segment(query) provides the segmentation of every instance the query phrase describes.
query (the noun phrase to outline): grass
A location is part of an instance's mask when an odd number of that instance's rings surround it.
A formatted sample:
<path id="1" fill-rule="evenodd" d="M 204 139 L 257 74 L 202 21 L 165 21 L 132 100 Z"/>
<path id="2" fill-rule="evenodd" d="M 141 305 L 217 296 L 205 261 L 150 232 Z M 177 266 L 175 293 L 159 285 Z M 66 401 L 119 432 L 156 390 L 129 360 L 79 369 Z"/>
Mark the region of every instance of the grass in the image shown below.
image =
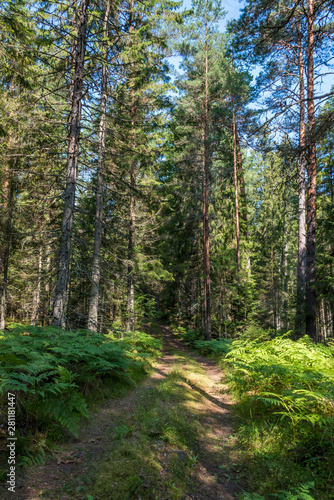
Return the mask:
<path id="1" fill-rule="evenodd" d="M 141 498 L 147 500 L 164 499 L 179 500 L 198 490 L 198 481 L 196 470 L 199 459 L 199 442 L 208 439 L 209 430 L 201 422 L 204 402 L 202 394 L 188 384 L 199 386 L 205 391 L 208 378 L 203 367 L 189 356 L 183 353 L 174 352 L 174 365 L 168 375 L 162 379 L 142 388 L 134 411 L 130 414 L 124 413 L 121 424 L 110 432 L 110 437 L 113 441 L 112 451 L 108 460 L 100 465 L 92 496 L 101 500 L 125 500 L 135 498 Z"/>
<path id="2" fill-rule="evenodd" d="M 102 465 L 95 486 L 93 495 L 100 499 L 107 499 L 124 500 L 128 498 L 141 498 L 149 500 L 159 498 L 179 499 L 184 498 L 187 489 L 187 485 L 196 457 L 194 451 L 199 433 L 198 422 L 189 422 L 189 414 L 182 404 L 191 398 L 190 389 L 186 385 L 177 367 L 157 386 L 149 386 L 142 389 L 138 404 L 132 414 L 125 415 L 120 426 L 111 432 L 110 438 L 114 440 L 113 449 L 109 459 Z"/>

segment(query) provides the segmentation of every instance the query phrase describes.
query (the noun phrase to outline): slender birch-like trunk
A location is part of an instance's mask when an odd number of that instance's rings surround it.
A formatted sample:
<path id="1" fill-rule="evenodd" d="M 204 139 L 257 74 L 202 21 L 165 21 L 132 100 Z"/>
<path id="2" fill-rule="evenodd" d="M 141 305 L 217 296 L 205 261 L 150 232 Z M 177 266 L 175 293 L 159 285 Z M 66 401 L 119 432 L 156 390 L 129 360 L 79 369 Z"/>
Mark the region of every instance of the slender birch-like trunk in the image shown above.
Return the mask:
<path id="1" fill-rule="evenodd" d="M 53 325 L 57 327 L 65 328 L 66 324 L 66 308 L 70 261 L 72 249 L 72 243 L 73 221 L 75 201 L 75 195 L 78 171 L 79 140 L 80 136 L 81 114 L 81 107 L 83 88 L 84 64 L 86 44 L 86 37 L 87 23 L 89 0 L 81 0 L 80 5 L 77 23 L 78 27 L 76 43 L 75 58 L 75 69 L 73 89 L 71 103 L 71 112 L 70 116 L 67 159 L 67 169 L 66 186 L 64 194 L 64 207 L 60 246 L 58 272 L 53 309 Z"/>
<path id="2" fill-rule="evenodd" d="M 41 289 L 42 264 L 43 256 L 43 244 L 41 240 L 40 244 L 39 253 L 38 265 L 37 278 L 37 282 L 36 287 L 33 294 L 33 305 L 32 310 L 31 323 L 36 326 L 38 326 L 39 314 L 40 301 Z"/>
<path id="3" fill-rule="evenodd" d="M 133 331 L 135 324 L 135 313 L 134 308 L 135 304 L 134 289 L 134 276 L 133 272 L 134 268 L 134 258 L 135 236 L 136 225 L 135 210 L 135 198 L 136 176 L 136 166 L 134 161 L 131 166 L 130 179 L 130 201 L 129 214 L 130 218 L 129 223 L 128 254 L 128 259 L 129 263 L 128 266 L 128 322 L 127 327 L 129 331 Z"/>
<path id="4" fill-rule="evenodd" d="M 107 48 L 106 46 L 107 30 L 110 8 L 110 2 L 107 0 L 104 16 L 103 25 L 103 55 L 104 59 L 102 67 L 100 117 L 99 128 L 99 144 L 97 173 L 96 196 L 95 227 L 92 268 L 91 281 L 91 287 L 88 322 L 88 328 L 92 331 L 96 332 L 98 327 L 98 316 L 99 294 L 101 269 L 100 271 L 103 219 L 103 211 L 105 160 L 106 124 L 107 98 Z"/>
<path id="5" fill-rule="evenodd" d="M 315 125 L 314 84 L 314 63 L 313 59 L 314 53 L 314 0 L 308 0 L 307 33 L 307 98 L 308 120 L 308 186 L 307 209 L 307 231 L 306 274 L 306 333 L 315 341 L 317 340 L 316 317 L 316 292 L 315 288 L 316 276 L 316 178 L 316 149 L 314 133 Z"/>
<path id="6" fill-rule="evenodd" d="M 305 159 L 306 140 L 305 131 L 305 100 L 304 77 L 304 73 L 303 52 L 300 23 L 298 25 L 299 44 L 298 51 L 299 81 L 300 113 L 299 122 L 299 146 L 298 181 L 299 202 L 298 209 L 298 253 L 297 276 L 297 300 L 296 323 L 296 330 L 300 336 L 305 333 L 305 297 L 306 275 L 306 223 L 305 168 L 306 164 Z"/>

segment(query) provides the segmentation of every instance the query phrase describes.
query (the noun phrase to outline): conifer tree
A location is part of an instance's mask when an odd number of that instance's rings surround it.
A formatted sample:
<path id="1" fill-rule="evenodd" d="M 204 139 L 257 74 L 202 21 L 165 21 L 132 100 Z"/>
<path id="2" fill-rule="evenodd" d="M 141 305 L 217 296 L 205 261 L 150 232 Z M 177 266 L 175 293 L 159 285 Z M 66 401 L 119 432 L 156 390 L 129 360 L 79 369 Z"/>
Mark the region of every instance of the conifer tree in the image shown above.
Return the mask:
<path id="1" fill-rule="evenodd" d="M 79 145 L 81 122 L 81 112 L 85 61 L 86 39 L 89 0 L 80 0 L 78 11 L 73 14 L 77 17 L 77 32 L 73 58 L 73 64 L 74 72 L 72 76 L 73 82 L 73 89 L 70 93 L 70 103 L 71 107 L 69 125 L 68 141 L 67 162 L 66 187 L 64 193 L 64 209 L 61 233 L 58 274 L 53 309 L 53 325 L 64 328 L 66 325 L 66 307 L 69 278 L 70 261 L 72 249 L 72 236 L 76 185 L 78 173 L 78 167 Z"/>

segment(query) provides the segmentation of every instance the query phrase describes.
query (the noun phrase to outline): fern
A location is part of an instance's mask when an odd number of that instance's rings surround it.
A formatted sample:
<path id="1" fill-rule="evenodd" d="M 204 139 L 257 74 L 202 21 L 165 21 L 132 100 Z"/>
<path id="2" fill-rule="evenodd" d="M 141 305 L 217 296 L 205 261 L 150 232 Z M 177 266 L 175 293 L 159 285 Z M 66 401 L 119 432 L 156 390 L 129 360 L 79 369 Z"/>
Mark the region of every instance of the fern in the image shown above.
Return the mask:
<path id="1" fill-rule="evenodd" d="M 161 345 L 159 341 L 142 332 L 135 332 L 132 336 L 128 335 L 121 341 L 116 340 L 109 335 L 96 335 L 87 330 L 63 331 L 50 327 L 44 328 L 29 326 L 16 325 L 9 332 L 3 331 L 0 335 L 1 350 L 0 363 L 0 405 L 6 406 L 6 391 L 15 392 L 20 403 L 17 416 L 26 420 L 25 415 L 29 415 L 29 421 L 44 422 L 46 417 L 59 423 L 73 433 L 77 433 L 80 419 L 87 416 L 87 407 L 81 392 L 96 379 L 108 376 L 117 376 L 128 380 L 130 371 L 139 365 L 144 365 L 152 356 L 156 355 Z"/>
<path id="2" fill-rule="evenodd" d="M 20 465 L 24 467 L 41 466 L 45 464 L 45 453 L 43 449 L 36 454 L 34 454 L 30 452 L 27 453 L 27 455 L 21 457 L 19 463 Z"/>
<path id="3" fill-rule="evenodd" d="M 116 439 L 116 440 L 125 438 L 130 432 L 131 434 L 131 430 L 127 425 L 123 424 L 121 425 L 116 427 L 116 430 L 114 434 L 113 435 L 114 439 Z"/>

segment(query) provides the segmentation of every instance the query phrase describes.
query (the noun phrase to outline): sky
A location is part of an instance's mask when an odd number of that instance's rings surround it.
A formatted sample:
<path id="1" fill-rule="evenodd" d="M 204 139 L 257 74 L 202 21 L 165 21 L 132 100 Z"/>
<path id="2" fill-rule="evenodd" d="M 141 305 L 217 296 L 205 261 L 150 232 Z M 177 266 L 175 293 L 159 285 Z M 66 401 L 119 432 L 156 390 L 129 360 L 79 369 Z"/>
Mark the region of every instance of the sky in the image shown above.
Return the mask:
<path id="1" fill-rule="evenodd" d="M 219 22 L 220 31 L 224 31 L 227 23 L 229 20 L 238 18 L 240 14 L 240 9 L 246 4 L 245 0 L 238 1 L 238 0 L 234 1 L 230 0 L 222 0 L 222 5 L 223 9 L 228 13 L 225 18 Z M 178 70 L 179 63 L 182 57 L 174 56 L 169 58 L 169 63 L 173 64 L 176 70 Z M 181 11 L 190 8 L 192 3 L 191 0 L 183 0 L 183 4 L 180 8 Z"/>
<path id="2" fill-rule="evenodd" d="M 246 5 L 246 0 L 235 1 L 231 0 L 222 0 L 222 6 L 227 13 L 224 19 L 220 21 L 219 25 L 220 31 L 224 31 L 226 27 L 227 22 L 233 19 L 237 19 L 240 15 L 240 10 Z M 321 95 L 330 92 L 331 88 L 333 84 L 333 74 L 331 73 L 321 78 L 316 81 L 316 94 Z M 181 57 L 175 56 L 168 58 L 168 61 L 174 66 L 177 71 L 179 71 L 179 64 L 181 61 Z M 191 7 L 192 1 L 190 0 L 183 0 L 183 4 L 180 8 L 181 11 L 187 9 Z M 253 76 L 253 84 L 255 79 L 259 74 L 261 69 L 260 67 L 254 67 L 251 73 Z M 330 70 L 327 69 L 326 72 Z"/>

